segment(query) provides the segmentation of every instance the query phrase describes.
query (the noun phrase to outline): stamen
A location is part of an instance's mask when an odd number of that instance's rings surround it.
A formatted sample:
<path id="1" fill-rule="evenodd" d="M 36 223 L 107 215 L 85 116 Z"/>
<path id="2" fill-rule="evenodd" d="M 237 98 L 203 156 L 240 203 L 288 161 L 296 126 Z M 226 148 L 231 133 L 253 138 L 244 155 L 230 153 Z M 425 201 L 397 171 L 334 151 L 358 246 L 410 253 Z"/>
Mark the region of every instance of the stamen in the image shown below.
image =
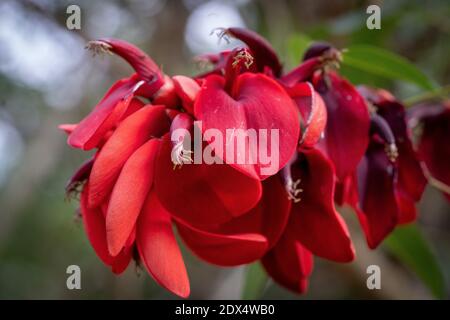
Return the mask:
<path id="1" fill-rule="evenodd" d="M 395 162 L 399 155 L 398 150 L 398 149 L 395 143 L 391 144 L 386 144 L 385 147 L 385 152 L 391 162 Z"/>
<path id="2" fill-rule="evenodd" d="M 92 51 L 93 57 L 97 55 L 108 54 L 113 55 L 112 48 L 112 46 L 104 41 L 95 40 L 93 41 L 89 41 L 86 46 L 85 48 L 88 50 Z"/>
<path id="3" fill-rule="evenodd" d="M 398 156 L 398 149 L 395 141 L 395 137 L 387 121 L 382 117 L 375 113 L 371 113 L 371 131 L 376 133 L 384 140 L 386 144 L 385 149 L 386 154 L 391 162 L 395 162 Z"/>
<path id="4" fill-rule="evenodd" d="M 301 197 L 299 196 L 304 190 L 298 187 L 301 181 L 301 179 L 298 179 L 294 181 L 291 179 L 289 179 L 286 183 L 286 190 L 288 194 L 288 199 L 293 201 L 294 203 L 298 203 L 301 201 Z"/>
<path id="5" fill-rule="evenodd" d="M 252 64 L 254 63 L 254 59 L 253 57 L 248 50 L 244 48 L 244 49 L 241 50 L 235 55 L 233 57 L 232 67 L 235 68 L 238 66 L 241 61 L 244 61 L 244 64 L 247 69 L 249 69 Z"/>
<path id="6" fill-rule="evenodd" d="M 176 168 L 181 168 L 183 164 L 189 164 L 193 163 L 193 161 L 192 157 L 193 151 L 189 150 L 185 150 L 183 147 L 183 141 L 180 141 L 173 147 L 172 154 L 173 170 L 178 169 Z"/>
<path id="7" fill-rule="evenodd" d="M 216 34 L 218 38 L 219 44 L 223 38 L 227 43 L 228 45 L 230 42 L 230 36 L 229 36 L 227 28 L 219 27 L 218 28 L 214 28 L 210 33 L 210 35 Z"/>

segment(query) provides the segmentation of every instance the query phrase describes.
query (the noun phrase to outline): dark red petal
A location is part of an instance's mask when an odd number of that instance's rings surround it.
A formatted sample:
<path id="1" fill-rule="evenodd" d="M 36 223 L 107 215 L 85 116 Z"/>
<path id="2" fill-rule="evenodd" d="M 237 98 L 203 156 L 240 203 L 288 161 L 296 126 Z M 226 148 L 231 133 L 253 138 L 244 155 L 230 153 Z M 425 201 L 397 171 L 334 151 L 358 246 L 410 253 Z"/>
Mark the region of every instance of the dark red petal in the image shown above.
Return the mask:
<path id="1" fill-rule="evenodd" d="M 327 111 L 323 100 L 319 94 L 314 89 L 311 84 L 307 82 L 299 83 L 291 88 L 288 88 L 287 91 L 293 100 L 295 101 L 304 120 L 303 126 L 304 126 L 302 135 L 300 142 L 303 147 L 309 147 L 314 145 L 320 138 L 325 128 L 327 120 Z"/>
<path id="2" fill-rule="evenodd" d="M 112 192 L 108 207 L 106 218 L 106 227 L 108 247 L 109 251 L 113 256 L 117 255 L 124 246 L 135 225 L 136 221 L 153 182 L 154 168 L 155 159 L 159 148 L 159 140 L 153 139 L 143 145 L 133 153 L 124 165 L 122 169 Z"/>
<path id="3" fill-rule="evenodd" d="M 356 183 L 359 196 L 359 206 L 354 196 L 353 198 L 353 206 L 357 212 L 358 217 L 365 233 L 369 247 L 373 248 L 377 247 L 380 243 L 395 227 L 399 220 L 399 211 L 394 186 L 396 172 L 394 166 L 389 160 L 385 152 L 384 144 L 372 142 L 365 156 L 358 167 L 358 175 Z"/>
<path id="4" fill-rule="evenodd" d="M 292 228 L 295 232 L 298 240 L 315 255 L 328 259 L 340 262 L 348 262 L 354 260 L 354 250 L 346 224 L 334 207 L 334 194 L 335 178 L 333 168 L 331 162 L 319 150 L 313 149 L 302 149 L 298 161 L 292 167 L 293 179 L 300 179 L 299 187 L 303 190 L 300 194 L 301 200 L 292 206 L 291 219 L 290 223 Z"/>
<path id="5" fill-rule="evenodd" d="M 95 159 L 95 156 L 86 161 L 78 168 L 74 174 L 67 183 L 65 189 L 67 194 L 76 190 L 78 186 L 88 179 L 89 176 Z"/>
<path id="6" fill-rule="evenodd" d="M 281 73 L 282 66 L 275 51 L 267 40 L 262 37 L 258 34 L 250 30 L 242 28 L 229 28 L 225 30 L 225 34 L 229 35 L 242 41 L 250 48 L 254 55 L 256 64 L 257 64 L 260 71 L 264 71 L 266 65 L 267 66 L 272 69 L 273 73 L 277 76 Z"/>
<path id="7" fill-rule="evenodd" d="M 145 53 L 141 50 L 135 46 L 125 41 L 117 39 L 105 38 L 90 42 L 90 44 L 94 45 L 106 45 L 106 50 L 114 53 L 118 55 L 127 61 L 131 65 L 141 78 L 147 82 L 160 81 L 162 86 L 162 74 L 159 68 L 153 60 Z"/>
<path id="8" fill-rule="evenodd" d="M 450 147 L 448 141 L 450 134 L 450 107 L 444 107 L 442 111 L 436 115 L 428 116 L 422 119 L 423 129 L 419 144 L 418 150 L 421 160 L 423 160 L 427 169 L 433 178 L 446 185 L 448 190 L 450 187 Z M 446 195 L 449 197 L 450 193 Z"/>
<path id="9" fill-rule="evenodd" d="M 175 216 L 193 225 L 199 226 L 223 223 L 248 211 L 256 205 L 261 197 L 262 189 L 260 181 L 250 178 L 227 165 L 219 164 L 208 165 L 204 163 L 200 164 L 185 164 L 175 170 L 171 157 L 172 144 L 167 134 L 163 140 L 156 164 L 155 183 L 155 190 L 163 206 Z"/>
<path id="10" fill-rule="evenodd" d="M 296 238 L 292 229 L 288 226 L 283 235 L 274 248 L 265 255 L 262 259 L 263 265 L 270 276 L 279 284 L 295 292 L 300 293 L 306 292 L 308 285 L 308 279 L 312 272 L 313 268 L 313 256 Z"/>
<path id="11" fill-rule="evenodd" d="M 189 296 L 190 290 L 189 280 L 181 253 L 173 232 L 169 213 L 160 204 L 154 192 L 151 191 L 144 205 L 142 213 L 139 218 L 137 226 L 137 247 L 141 258 L 147 270 L 157 282 L 168 290 L 184 298 Z"/>
<path id="12" fill-rule="evenodd" d="M 300 128 L 299 115 L 297 108 L 292 100 L 281 86 L 270 78 L 261 74 L 245 73 L 237 77 L 231 97 L 224 89 L 224 81 L 222 77 L 213 75 L 207 78 L 195 102 L 194 111 L 197 119 L 202 120 L 203 132 L 211 128 L 219 130 L 224 138 L 222 149 L 225 162 L 251 177 L 258 179 L 263 179 L 278 172 L 294 154 L 298 141 Z M 235 133 L 231 139 L 227 139 L 227 131 L 242 129 L 245 133 L 249 129 L 254 129 L 259 143 L 266 142 L 267 148 L 256 148 L 255 144 L 244 143 L 237 143 L 239 139 Z M 272 161 L 278 157 L 275 151 L 279 151 L 278 164 L 263 164 L 259 155 L 263 149 L 273 150 Z M 271 138 L 275 136 L 271 129 L 278 130 L 279 138 L 279 145 L 271 145 Z M 239 145 L 232 158 L 226 150 Z M 266 140 L 260 133 L 259 129 L 266 129 Z M 239 161 L 238 154 L 246 158 Z M 249 159 L 253 159 L 253 165 Z"/>
<path id="13" fill-rule="evenodd" d="M 168 131 L 169 127 L 169 123 L 163 106 L 153 106 L 149 105 L 142 108 L 121 122 L 119 126 L 100 151 L 96 160 L 93 166 L 90 178 L 90 186 L 89 203 L 91 207 L 95 207 L 101 204 L 110 193 L 119 174 L 122 167 L 135 150 L 152 137 L 157 137 Z"/>
<path id="14" fill-rule="evenodd" d="M 313 58 L 322 56 L 325 52 L 331 49 L 335 49 L 328 43 L 324 42 L 315 42 L 308 48 L 304 54 L 303 59 L 305 61 Z"/>
<path id="15" fill-rule="evenodd" d="M 328 117 L 327 122 L 324 145 L 327 153 L 335 167 L 337 177 L 341 180 L 353 172 L 364 154 L 369 142 L 369 133 L 370 123 L 368 110 L 364 100 L 350 83 L 344 79 L 340 78 L 337 74 L 331 72 L 327 74 L 330 86 L 329 89 L 324 77 L 320 77 L 314 84 L 315 89 L 321 94 L 327 108 Z"/>
<path id="16" fill-rule="evenodd" d="M 97 105 L 90 114 L 81 121 L 68 138 L 68 144 L 75 148 L 80 148 L 84 150 L 89 150 L 96 147 L 105 134 L 117 123 L 123 114 L 120 112 L 114 112 L 116 107 L 119 103 L 124 104 L 128 103 L 132 97 L 133 90 L 139 80 L 135 75 L 129 78 L 117 81 L 108 91 L 105 96 Z M 119 108 L 119 110 L 123 110 L 123 108 Z"/>
<path id="17" fill-rule="evenodd" d="M 268 248 L 268 242 L 266 238 L 260 234 L 256 233 L 247 233 L 225 234 L 215 233 L 201 230 L 178 220 L 177 225 L 180 235 L 188 247 L 198 256 L 202 259 L 210 263 L 223 266 L 233 266 L 250 263 L 262 257 Z"/>
<path id="18" fill-rule="evenodd" d="M 175 91 L 182 101 L 183 107 L 185 109 L 190 113 L 193 113 L 193 106 L 195 99 L 197 95 L 200 90 L 199 84 L 194 80 L 188 77 L 182 76 L 180 75 L 172 77 L 173 82 L 175 87 Z"/>

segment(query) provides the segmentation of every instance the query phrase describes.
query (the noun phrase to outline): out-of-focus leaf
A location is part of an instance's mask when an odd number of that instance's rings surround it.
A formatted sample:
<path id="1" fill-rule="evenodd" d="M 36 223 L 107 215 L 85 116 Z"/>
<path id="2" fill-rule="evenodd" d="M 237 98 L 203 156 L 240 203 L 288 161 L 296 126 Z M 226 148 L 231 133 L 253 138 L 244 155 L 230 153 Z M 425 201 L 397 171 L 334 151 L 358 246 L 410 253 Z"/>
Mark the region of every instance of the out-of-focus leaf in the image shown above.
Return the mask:
<path id="1" fill-rule="evenodd" d="M 432 81 L 415 66 L 406 59 L 396 54 L 377 47 L 366 45 L 352 45 L 347 48 L 343 55 L 343 64 L 371 73 L 385 77 L 410 82 L 426 90 L 434 90 L 435 86 Z"/>
<path id="2" fill-rule="evenodd" d="M 245 277 L 245 281 L 242 294 L 242 299 L 251 300 L 260 298 L 266 286 L 268 278 L 266 273 L 260 263 L 253 263 L 247 267 Z"/>
<path id="3" fill-rule="evenodd" d="M 297 33 L 289 38 L 288 43 L 288 53 L 289 59 L 291 63 L 293 66 L 298 65 L 301 61 L 305 52 L 309 46 L 313 41 L 313 40 L 306 35 L 304 34 Z"/>
<path id="4" fill-rule="evenodd" d="M 445 284 L 443 274 L 441 269 L 427 242 L 416 225 L 400 226 L 386 239 L 385 243 L 394 256 L 395 256 L 416 273 L 421 280 L 423 281 L 436 298 L 443 298 L 445 295 Z"/>

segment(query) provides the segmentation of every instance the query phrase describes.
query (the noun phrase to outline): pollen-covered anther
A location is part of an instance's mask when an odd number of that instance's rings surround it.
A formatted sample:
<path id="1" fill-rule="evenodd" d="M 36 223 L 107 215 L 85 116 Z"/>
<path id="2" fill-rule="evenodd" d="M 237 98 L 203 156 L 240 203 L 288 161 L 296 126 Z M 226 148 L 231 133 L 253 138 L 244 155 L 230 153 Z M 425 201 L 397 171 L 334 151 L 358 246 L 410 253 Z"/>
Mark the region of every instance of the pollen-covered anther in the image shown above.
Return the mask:
<path id="1" fill-rule="evenodd" d="M 322 66 L 322 68 L 327 68 L 338 69 L 340 68 L 340 64 L 343 60 L 342 53 L 341 51 L 335 48 L 331 48 L 328 50 L 326 50 L 320 58 Z"/>
<path id="2" fill-rule="evenodd" d="M 183 141 L 179 141 L 173 148 L 172 155 L 173 169 L 181 168 L 183 164 L 189 164 L 193 163 L 192 154 L 194 153 L 190 150 L 185 150 L 183 146 Z"/>
<path id="3" fill-rule="evenodd" d="M 288 199 L 293 201 L 294 203 L 298 203 L 301 201 L 301 197 L 299 196 L 303 191 L 303 189 L 299 188 L 299 185 L 301 181 L 301 179 L 298 179 L 294 181 L 290 180 L 286 183 L 286 190 L 288 194 Z"/>
<path id="4" fill-rule="evenodd" d="M 391 162 L 395 162 L 399 155 L 398 150 L 398 149 L 395 143 L 390 143 L 392 144 L 386 144 L 385 148 L 385 152 L 387 156 Z"/>
<path id="5" fill-rule="evenodd" d="M 235 67 L 241 63 L 243 61 L 244 64 L 247 69 L 251 68 L 250 67 L 254 62 L 254 58 L 250 53 L 248 50 L 244 49 L 240 51 L 233 57 L 233 61 L 232 66 Z"/>
<path id="6" fill-rule="evenodd" d="M 66 186 L 65 191 L 65 200 L 68 201 L 73 200 L 71 199 L 79 200 L 79 196 L 81 193 L 81 191 L 85 182 L 86 181 L 74 181 L 72 182 Z"/>
<path id="7" fill-rule="evenodd" d="M 104 54 L 108 54 L 112 55 L 113 54 L 111 45 L 103 41 L 95 40 L 88 42 L 85 48 L 93 52 L 93 56 Z"/>

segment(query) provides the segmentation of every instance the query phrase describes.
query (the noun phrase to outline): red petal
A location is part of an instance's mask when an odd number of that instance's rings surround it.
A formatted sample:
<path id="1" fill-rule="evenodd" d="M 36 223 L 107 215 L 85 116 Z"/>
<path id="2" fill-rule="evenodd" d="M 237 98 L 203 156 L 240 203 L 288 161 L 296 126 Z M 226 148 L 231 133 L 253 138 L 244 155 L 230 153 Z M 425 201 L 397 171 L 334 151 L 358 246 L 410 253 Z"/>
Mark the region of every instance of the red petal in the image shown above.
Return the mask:
<path id="1" fill-rule="evenodd" d="M 189 280 L 180 250 L 177 243 L 173 232 L 169 213 L 160 204 L 154 192 L 151 191 L 145 203 L 137 225 L 137 245 L 140 256 L 145 266 L 156 282 L 170 291 L 182 297 L 188 297 L 190 292 Z"/>
<path id="2" fill-rule="evenodd" d="M 266 251 L 274 246 L 279 239 L 286 226 L 289 216 L 291 206 L 284 187 L 278 176 L 274 176 L 264 181 L 263 197 L 257 206 L 242 216 L 233 219 L 224 224 L 201 229 L 192 227 L 181 221 L 178 224 L 181 236 L 194 253 L 204 260 L 214 264 L 226 266 L 238 265 L 251 262 L 259 259 L 264 255 Z"/>
<path id="3" fill-rule="evenodd" d="M 219 234 L 201 230 L 177 220 L 177 227 L 181 236 L 188 247 L 197 255 L 202 259 L 210 263 L 222 266 L 234 266 L 252 262 L 263 256 L 266 251 L 268 246 L 268 242 L 266 238 L 260 234 L 254 233 L 230 234 Z"/>
<path id="4" fill-rule="evenodd" d="M 290 96 L 295 101 L 304 120 L 304 125 L 305 127 L 302 134 L 301 142 L 302 146 L 306 147 L 313 146 L 320 138 L 325 128 L 327 120 L 327 111 L 323 100 L 319 94 L 314 89 L 311 84 L 307 82 L 299 83 L 293 87 L 287 89 Z"/>
<path id="5" fill-rule="evenodd" d="M 292 207 L 291 226 L 295 231 L 297 239 L 315 255 L 328 259 L 340 262 L 348 262 L 354 260 L 354 250 L 346 224 L 334 207 L 334 193 L 335 179 L 332 165 L 328 159 L 319 151 L 315 149 L 302 149 L 299 160 L 293 165 L 292 170 L 294 179 L 300 179 L 300 183 L 299 187 L 303 190 L 300 194 L 301 199 L 299 203 L 294 203 Z"/>
<path id="6" fill-rule="evenodd" d="M 199 226 L 216 224 L 225 222 L 248 211 L 256 205 L 261 197 L 261 183 L 244 175 L 227 165 L 215 164 L 210 165 L 204 164 L 184 164 L 180 169 L 174 169 L 171 158 L 172 144 L 168 135 L 164 138 L 157 161 L 155 177 L 155 190 L 163 206 L 175 216 L 191 224 Z"/>
<path id="7" fill-rule="evenodd" d="M 151 105 L 142 108 L 121 122 L 119 126 L 100 151 L 96 160 L 93 166 L 90 178 L 90 186 L 89 203 L 91 207 L 95 207 L 101 204 L 110 193 L 119 174 L 122 167 L 135 150 L 152 137 L 156 137 L 160 136 L 169 129 L 168 119 L 163 106 L 149 106 Z"/>
<path id="8" fill-rule="evenodd" d="M 344 79 L 340 78 L 337 74 L 331 72 L 327 74 L 330 81 L 330 85 L 329 89 L 323 76 L 314 82 L 314 88 L 321 94 L 327 108 L 328 118 L 325 133 L 325 148 L 328 155 L 334 164 L 338 178 L 342 180 L 348 175 L 352 173 L 363 156 L 368 145 L 370 122 L 368 110 L 365 101 L 350 83 Z"/>
<path id="9" fill-rule="evenodd" d="M 132 114 L 140 109 L 144 106 L 144 103 L 140 100 L 138 98 L 134 97 L 131 101 L 126 109 L 127 110 L 124 110 L 120 119 L 119 118 L 119 122 L 122 121 Z"/>
<path id="10" fill-rule="evenodd" d="M 67 134 L 69 135 L 74 131 L 78 124 L 62 124 L 58 126 L 59 129 L 63 131 Z"/>
<path id="11" fill-rule="evenodd" d="M 282 84 L 288 87 L 295 86 L 297 83 L 306 81 L 311 78 L 315 70 L 319 67 L 321 63 L 321 59 L 318 57 L 316 57 L 303 62 L 297 67 L 292 70 L 288 73 L 282 76 L 279 80 Z"/>
<path id="12" fill-rule="evenodd" d="M 181 98 L 183 105 L 184 109 L 186 109 L 189 113 L 193 113 L 193 105 L 197 95 L 200 90 L 200 87 L 196 81 L 188 77 L 182 76 L 175 76 L 172 77 L 177 95 Z"/>
<path id="13" fill-rule="evenodd" d="M 313 268 L 313 256 L 296 238 L 291 228 L 288 227 L 283 235 L 276 245 L 262 260 L 263 265 L 270 276 L 279 284 L 297 293 L 304 293 L 307 289 L 308 283 L 308 279 L 312 272 Z"/>
<path id="14" fill-rule="evenodd" d="M 224 82 L 222 77 L 213 75 L 207 78 L 204 85 L 198 95 L 195 104 L 194 109 L 197 119 L 202 120 L 203 130 L 216 129 L 222 133 L 224 143 L 222 147 L 225 162 L 253 178 L 263 179 L 278 172 L 294 154 L 298 141 L 300 128 L 298 111 L 294 103 L 280 85 L 270 78 L 261 74 L 244 73 L 238 77 L 233 88 L 233 97 L 223 90 Z M 278 164 L 272 163 L 272 167 L 263 163 L 257 154 L 262 152 L 262 147 L 256 148 L 254 144 L 238 143 L 237 135 L 233 135 L 231 139 L 227 139 L 227 131 L 253 129 L 259 139 L 258 143 L 265 142 L 268 150 L 273 149 L 272 160 L 276 158 L 276 151 L 279 151 Z M 271 145 L 272 129 L 278 130 L 279 138 L 279 145 Z M 233 157 L 227 155 L 226 149 L 238 145 L 238 148 Z M 260 129 L 266 129 L 267 139 L 263 142 L 264 137 L 260 134 Z M 245 161 L 239 161 L 237 155 L 245 157 Z M 256 164 L 251 164 L 250 159 Z"/>
<path id="15" fill-rule="evenodd" d="M 131 244 L 123 250 L 115 257 L 110 255 L 107 248 L 105 223 L 104 214 L 101 207 L 90 209 L 87 205 L 87 199 L 89 191 L 89 186 L 87 183 L 82 191 L 80 204 L 83 222 L 88 238 L 98 257 L 107 265 L 111 266 L 113 272 L 120 275 L 127 267 L 131 259 Z"/>
<path id="16" fill-rule="evenodd" d="M 272 47 L 268 41 L 255 32 L 247 29 L 241 28 L 229 28 L 225 30 L 225 34 L 229 35 L 242 41 L 250 48 L 253 53 L 256 63 L 260 71 L 264 71 L 266 66 L 272 69 L 273 73 L 277 76 L 281 73 L 282 66 L 275 51 Z"/>
<path id="17" fill-rule="evenodd" d="M 165 82 L 164 80 L 164 85 L 153 95 L 152 100 L 152 104 L 159 105 L 157 104 L 164 105 L 168 108 L 174 108 L 178 107 L 179 103 L 180 102 L 175 89 L 174 83 L 170 77 L 166 76 L 164 76 Z"/>
<path id="18" fill-rule="evenodd" d="M 259 203 L 247 213 L 221 225 L 215 230 L 224 234 L 250 233 L 258 233 L 264 236 L 268 240 L 269 248 L 273 247 L 280 237 L 286 226 L 291 209 L 291 202 L 288 198 L 285 188 L 279 176 L 277 175 L 269 178 L 263 182 L 263 194 Z"/>
<path id="19" fill-rule="evenodd" d="M 159 141 L 156 139 L 152 139 L 136 150 L 126 162 L 121 172 L 112 192 L 108 207 L 106 219 L 106 225 L 107 239 L 109 251 L 113 256 L 117 255 L 124 246 L 129 236 L 133 229 L 145 199 L 153 183 L 154 165 L 155 160 L 159 146 Z M 129 191 L 132 187 L 132 192 Z"/>
<path id="20" fill-rule="evenodd" d="M 104 98 L 100 101 L 91 113 L 87 117 L 82 120 L 68 138 L 68 144 L 75 148 L 80 148 L 84 150 L 89 150 L 96 147 L 105 134 L 117 123 L 123 114 L 120 112 L 114 112 L 118 104 L 122 101 L 122 104 L 129 103 L 129 99 L 124 99 L 127 97 L 132 98 L 133 89 L 138 81 L 137 76 L 132 76 L 132 77 L 120 80 L 113 85 L 106 94 Z M 123 108 L 119 108 L 119 110 L 123 110 Z"/>

